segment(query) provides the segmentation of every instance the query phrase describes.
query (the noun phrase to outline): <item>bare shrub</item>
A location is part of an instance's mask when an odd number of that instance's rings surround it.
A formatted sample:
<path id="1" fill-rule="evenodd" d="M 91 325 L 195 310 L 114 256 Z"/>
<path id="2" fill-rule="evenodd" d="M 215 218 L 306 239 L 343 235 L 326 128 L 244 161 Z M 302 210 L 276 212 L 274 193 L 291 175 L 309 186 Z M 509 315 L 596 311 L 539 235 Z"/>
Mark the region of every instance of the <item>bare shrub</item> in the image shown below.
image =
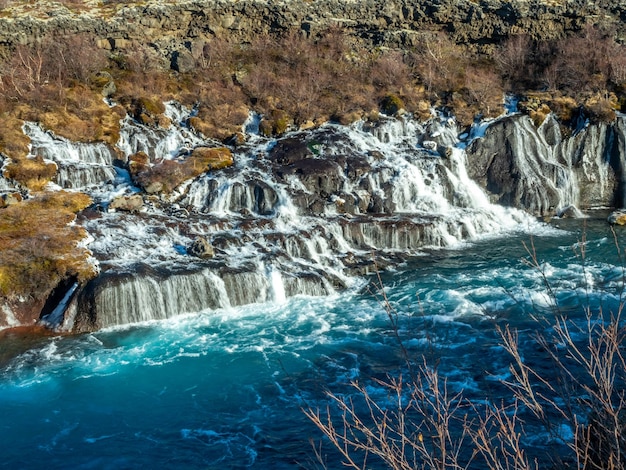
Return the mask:
<path id="1" fill-rule="evenodd" d="M 498 71 L 513 89 L 519 89 L 524 87 L 528 84 L 529 80 L 528 72 L 529 66 L 534 60 L 533 53 L 533 47 L 531 39 L 528 35 L 522 34 L 510 36 L 497 50 L 494 55 L 494 60 Z"/>
<path id="2" fill-rule="evenodd" d="M 612 84 L 622 90 L 625 88 L 626 82 L 626 46 L 622 45 L 614 44 L 609 53 L 609 69 L 610 67 L 609 76 Z"/>
<path id="3" fill-rule="evenodd" d="M 604 89 L 610 72 L 609 52 L 612 48 L 614 41 L 608 34 L 588 24 L 580 35 L 558 40 L 553 45 L 552 63 L 549 67 L 548 74 L 545 79 L 548 86 L 568 91 L 576 95 L 581 92 L 592 92 Z"/>
<path id="4" fill-rule="evenodd" d="M 124 67 L 133 72 L 145 74 L 152 72 L 163 70 L 167 65 L 161 55 L 152 47 L 148 45 L 135 42 L 131 44 L 126 53 L 123 64 Z"/>
<path id="5" fill-rule="evenodd" d="M 464 71 L 467 60 L 467 56 L 464 52 L 462 47 L 454 43 L 444 33 L 439 33 L 429 38 L 424 40 L 414 57 L 413 62 L 415 65 L 422 82 L 425 86 L 427 91 L 435 95 L 442 95 L 443 93 L 457 91 L 463 87 L 464 83 Z"/>
<path id="6" fill-rule="evenodd" d="M 465 84 L 465 90 L 471 107 L 475 110 L 475 114 L 480 114 L 485 117 L 491 117 L 499 115 L 502 112 L 504 91 L 500 77 L 493 71 L 491 67 L 481 67 L 471 66 L 466 69 Z"/>

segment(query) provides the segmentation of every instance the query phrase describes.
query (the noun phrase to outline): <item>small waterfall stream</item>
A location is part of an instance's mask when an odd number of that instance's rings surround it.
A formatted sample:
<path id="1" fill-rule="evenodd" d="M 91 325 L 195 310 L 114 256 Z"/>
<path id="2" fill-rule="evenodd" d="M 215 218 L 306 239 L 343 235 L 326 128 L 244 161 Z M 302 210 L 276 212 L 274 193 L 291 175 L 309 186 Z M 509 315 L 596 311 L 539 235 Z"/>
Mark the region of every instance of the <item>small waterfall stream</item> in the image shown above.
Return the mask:
<path id="1" fill-rule="evenodd" d="M 37 124 L 27 121 L 24 126 L 24 131 L 31 141 L 31 155 L 38 155 L 57 164 L 58 170 L 56 183 L 63 188 L 70 189 L 81 189 L 92 188 L 112 181 L 117 177 L 117 173 L 113 165 L 116 155 L 114 151 L 104 143 L 75 143 L 59 137 L 45 131 Z"/>

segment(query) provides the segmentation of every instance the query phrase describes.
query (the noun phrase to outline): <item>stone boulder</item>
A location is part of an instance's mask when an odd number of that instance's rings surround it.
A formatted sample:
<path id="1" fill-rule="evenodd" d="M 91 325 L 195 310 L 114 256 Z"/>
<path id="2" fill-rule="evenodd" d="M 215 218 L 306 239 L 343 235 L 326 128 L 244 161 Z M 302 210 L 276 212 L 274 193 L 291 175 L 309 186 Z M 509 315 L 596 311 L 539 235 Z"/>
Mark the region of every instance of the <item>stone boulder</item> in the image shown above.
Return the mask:
<path id="1" fill-rule="evenodd" d="M 202 259 L 213 258 L 215 254 L 213 247 L 209 241 L 205 237 L 197 236 L 194 240 L 187 248 L 187 253 Z"/>
<path id="2" fill-rule="evenodd" d="M 610 214 L 607 220 L 609 224 L 614 225 L 618 225 L 622 226 L 626 225 L 626 210 L 617 210 L 619 211 L 615 211 Z"/>
<path id="3" fill-rule="evenodd" d="M 560 218 L 583 218 L 584 214 L 574 205 L 570 205 L 565 207 L 558 210 L 556 215 Z"/>
<path id="4" fill-rule="evenodd" d="M 182 73 L 188 73 L 194 70 L 195 66 L 195 61 L 191 53 L 188 50 L 184 49 L 172 53 L 171 62 L 171 68 L 176 71 Z"/>
<path id="5" fill-rule="evenodd" d="M 314 155 L 310 147 L 311 147 L 303 137 L 294 137 L 292 138 L 282 139 L 273 147 L 269 155 L 269 159 L 273 162 L 280 165 L 288 165 L 307 159 L 312 158 Z"/>
<path id="6" fill-rule="evenodd" d="M 117 210 L 129 212 L 134 213 L 140 211 L 143 207 L 143 197 L 139 194 L 134 194 L 132 195 L 126 195 L 117 197 L 113 199 L 109 206 L 109 210 Z"/>

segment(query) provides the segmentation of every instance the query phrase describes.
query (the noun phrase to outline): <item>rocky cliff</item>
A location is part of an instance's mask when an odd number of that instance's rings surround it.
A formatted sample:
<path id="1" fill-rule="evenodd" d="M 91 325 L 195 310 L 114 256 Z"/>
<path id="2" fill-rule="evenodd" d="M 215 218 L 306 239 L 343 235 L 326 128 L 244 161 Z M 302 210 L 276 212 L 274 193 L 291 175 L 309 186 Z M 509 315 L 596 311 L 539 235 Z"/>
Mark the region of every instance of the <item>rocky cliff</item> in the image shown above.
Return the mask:
<path id="1" fill-rule="evenodd" d="M 538 40 L 559 37 L 568 32 L 580 30 L 584 24 L 591 22 L 614 28 L 618 37 L 624 34 L 623 21 L 626 17 L 626 7 L 622 2 L 575 0 L 543 1 L 511 0 L 437 0 L 371 0 L 364 2 L 333 0 L 305 0 L 273 1 L 251 0 L 234 1 L 224 0 L 194 0 L 178 2 L 159 1 L 142 3 L 106 2 L 99 7 L 77 6 L 81 3 L 72 2 L 69 9 L 60 3 L 38 2 L 38 6 L 12 6 L 9 1 L 0 20 L 0 44 L 9 45 L 31 43 L 48 36 L 66 35 L 86 32 L 97 35 L 103 48 L 125 48 L 129 41 L 147 42 L 159 46 L 165 51 L 184 46 L 190 47 L 196 42 L 212 36 L 225 36 L 245 42 L 259 35 L 297 29 L 309 35 L 333 25 L 339 25 L 358 39 L 374 45 L 401 47 L 415 47 L 429 31 L 446 31 L 455 41 L 482 47 L 495 43 L 512 34 L 527 33 Z"/>
<path id="2" fill-rule="evenodd" d="M 475 140 L 468 149 L 469 175 L 490 192 L 497 203 L 520 208 L 539 215 L 556 215 L 571 204 L 585 210 L 595 207 L 624 207 L 625 201 L 624 187 L 626 154 L 625 120 L 619 116 L 614 122 L 582 126 L 571 136 L 564 137 L 555 118 L 552 114 L 537 129 L 528 116 L 516 115 L 498 120 L 487 129 L 484 138 Z"/>

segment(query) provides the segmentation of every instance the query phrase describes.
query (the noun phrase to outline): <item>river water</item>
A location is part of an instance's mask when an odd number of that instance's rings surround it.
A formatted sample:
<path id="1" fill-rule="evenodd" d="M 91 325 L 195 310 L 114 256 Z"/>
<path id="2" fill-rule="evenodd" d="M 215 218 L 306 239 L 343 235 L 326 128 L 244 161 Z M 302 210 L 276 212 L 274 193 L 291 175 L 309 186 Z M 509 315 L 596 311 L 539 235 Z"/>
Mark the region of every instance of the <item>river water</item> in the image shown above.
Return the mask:
<path id="1" fill-rule="evenodd" d="M 172 319 L 137 324 L 80 335 L 41 338 L 27 345 L 18 356 L 4 362 L 0 370 L 0 468 L 49 468 L 119 469 L 128 468 L 296 468 L 300 465 L 314 467 L 311 443 L 322 439 L 321 433 L 305 416 L 302 409 L 327 407 L 326 389 L 338 394 L 352 394 L 349 382 L 357 379 L 384 402 L 384 393 L 372 379 L 398 373 L 404 361 L 381 294 L 376 275 L 350 290 L 326 297 L 300 297 L 180 316 Z M 468 398 L 481 399 L 500 392 L 499 379 L 506 376 L 509 359 L 499 346 L 495 326 L 509 324 L 520 330 L 521 343 L 531 354 L 534 347 L 529 333 L 547 326 L 530 318 L 532 314 L 549 322 L 555 312 L 542 279 L 545 275 L 555 292 L 560 310 L 575 319 L 585 304 L 616 310 L 623 285 L 623 273 L 614 238 L 603 214 L 592 215 L 589 219 L 563 220 L 502 236 L 494 236 L 413 257 L 397 269 L 381 273 L 382 289 L 398 316 L 399 336 L 412 359 L 435 361 L 453 391 L 462 391 Z M 525 247 L 533 244 L 544 275 L 524 262 L 529 258 Z M 322 445 L 330 468 L 343 468 L 328 444 Z"/>

